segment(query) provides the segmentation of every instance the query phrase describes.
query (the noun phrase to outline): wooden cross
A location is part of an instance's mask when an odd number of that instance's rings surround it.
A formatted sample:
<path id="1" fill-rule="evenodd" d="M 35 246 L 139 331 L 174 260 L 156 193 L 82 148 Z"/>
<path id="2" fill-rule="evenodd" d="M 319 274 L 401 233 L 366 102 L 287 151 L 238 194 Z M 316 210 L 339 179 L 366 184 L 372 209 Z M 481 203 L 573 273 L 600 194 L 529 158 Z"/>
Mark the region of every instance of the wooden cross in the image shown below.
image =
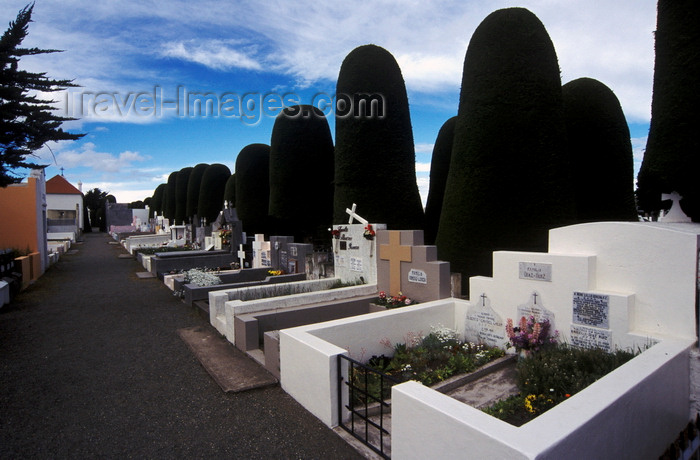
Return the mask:
<path id="1" fill-rule="evenodd" d="M 398 295 L 401 289 L 401 262 L 412 262 L 412 246 L 401 246 L 400 241 L 401 231 L 389 231 L 389 244 L 384 244 L 380 245 L 380 259 L 389 261 L 390 285 L 390 296 Z"/>
<path id="2" fill-rule="evenodd" d="M 537 304 L 537 300 L 538 294 L 535 292 L 533 292 L 534 303 L 535 305 Z"/>
<path id="3" fill-rule="evenodd" d="M 365 225 L 369 224 L 367 220 L 361 217 L 355 212 L 356 210 L 356 205 L 357 204 L 353 203 L 352 208 L 346 208 L 346 213 L 350 215 L 349 219 L 348 224 L 353 224 L 353 219 L 358 221 L 363 224 Z"/>
<path id="4" fill-rule="evenodd" d="M 485 306 L 485 300 L 487 297 L 485 293 L 481 293 L 483 294 L 480 296 L 482 299 L 482 306 Z"/>
<path id="5" fill-rule="evenodd" d="M 239 247 L 239 252 L 238 250 L 237 255 L 239 258 L 240 268 L 243 269 L 244 267 L 245 255 L 246 255 L 244 250 L 243 248 L 243 244 L 240 244 Z"/>

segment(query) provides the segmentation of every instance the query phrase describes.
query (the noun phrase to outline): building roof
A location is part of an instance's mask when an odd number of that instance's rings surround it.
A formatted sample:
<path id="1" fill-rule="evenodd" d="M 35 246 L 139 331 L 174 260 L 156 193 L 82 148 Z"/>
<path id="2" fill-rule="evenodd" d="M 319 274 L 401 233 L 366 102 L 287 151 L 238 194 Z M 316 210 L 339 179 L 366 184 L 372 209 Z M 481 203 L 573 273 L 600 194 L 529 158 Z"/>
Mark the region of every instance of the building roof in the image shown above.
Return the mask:
<path id="1" fill-rule="evenodd" d="M 60 175 L 56 175 L 50 179 L 46 182 L 46 194 L 82 194 L 79 190 L 67 181 L 64 177 Z"/>

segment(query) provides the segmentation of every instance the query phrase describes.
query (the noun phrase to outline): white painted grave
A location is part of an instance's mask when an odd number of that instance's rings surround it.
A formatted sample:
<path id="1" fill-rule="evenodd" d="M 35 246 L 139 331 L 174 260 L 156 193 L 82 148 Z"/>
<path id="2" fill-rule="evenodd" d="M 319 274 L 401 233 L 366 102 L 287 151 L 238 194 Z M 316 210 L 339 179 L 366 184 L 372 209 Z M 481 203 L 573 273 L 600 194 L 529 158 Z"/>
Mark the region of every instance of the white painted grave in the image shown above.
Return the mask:
<path id="1" fill-rule="evenodd" d="M 264 240 L 264 234 L 256 234 L 255 239 L 252 243 L 253 251 L 253 259 L 252 263 L 254 268 L 258 268 L 271 267 L 270 252 L 270 242 Z"/>
<path id="2" fill-rule="evenodd" d="M 466 452 L 475 458 L 565 458 L 573 452 L 580 458 L 640 458 L 661 453 L 688 421 L 690 384 L 689 351 L 696 341 L 695 299 L 698 294 L 697 272 L 700 243 L 700 225 L 674 225 L 608 222 L 578 225 L 550 230 L 549 253 L 495 252 L 493 276 L 470 278 L 471 301 L 445 299 L 389 311 L 280 331 L 281 387 L 330 427 L 338 424 L 337 354 L 344 354 L 360 360 L 386 352 L 382 342 L 404 342 L 407 333 L 426 333 L 437 324 L 463 331 L 467 338 L 505 340 L 497 328 L 508 319 L 524 314 L 549 319 L 565 341 L 587 347 L 647 349 L 641 355 L 524 426 L 517 428 L 413 381 L 395 386 L 392 391 L 392 458 L 464 458 Z"/>
<path id="3" fill-rule="evenodd" d="M 345 209 L 350 217 L 348 225 L 334 225 L 332 229 L 334 234 L 332 242 L 335 264 L 335 276 L 345 282 L 356 282 L 361 279 L 368 284 L 377 284 L 377 249 L 376 238 L 369 239 L 364 236 L 367 226 L 371 225 L 374 232 L 386 229 L 386 224 L 370 224 L 355 212 L 356 207 L 354 203 L 352 209 Z M 353 220 L 359 220 L 361 224 L 352 224 Z"/>

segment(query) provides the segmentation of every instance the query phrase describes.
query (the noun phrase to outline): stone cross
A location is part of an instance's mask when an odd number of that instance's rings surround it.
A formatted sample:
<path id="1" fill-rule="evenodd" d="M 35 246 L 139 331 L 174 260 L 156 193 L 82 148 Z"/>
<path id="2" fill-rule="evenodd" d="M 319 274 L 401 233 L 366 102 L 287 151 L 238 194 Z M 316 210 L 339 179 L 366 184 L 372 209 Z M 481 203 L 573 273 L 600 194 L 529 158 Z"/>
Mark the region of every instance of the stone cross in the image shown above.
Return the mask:
<path id="1" fill-rule="evenodd" d="M 664 216 L 659 218 L 659 222 L 686 223 L 692 222 L 692 219 L 688 217 L 682 209 L 680 205 L 680 201 L 683 197 L 676 192 L 669 194 L 662 194 L 662 200 L 672 200 L 672 205 L 668 212 Z"/>
<path id="2" fill-rule="evenodd" d="M 398 295 L 401 289 L 401 261 L 412 262 L 412 246 L 401 246 L 400 242 L 401 236 L 401 231 L 389 231 L 389 245 L 384 244 L 380 245 L 380 258 L 384 260 L 388 260 L 390 264 L 390 296 Z"/>
<path id="3" fill-rule="evenodd" d="M 482 301 L 482 306 L 485 306 L 485 300 L 487 297 L 485 293 L 482 293 L 480 297 L 481 297 Z"/>
<path id="4" fill-rule="evenodd" d="M 244 267 L 245 257 L 246 255 L 243 246 L 243 244 L 239 244 L 239 250 L 237 253 L 238 259 L 239 257 L 240 268 L 243 269 Z"/>
<path id="5" fill-rule="evenodd" d="M 353 224 L 353 220 L 356 220 L 361 223 L 365 225 L 369 222 L 365 219 L 361 217 L 355 212 L 356 210 L 356 205 L 357 204 L 353 203 L 352 208 L 346 208 L 346 213 L 350 215 L 349 219 L 348 224 Z"/>
<path id="6" fill-rule="evenodd" d="M 537 292 L 533 292 L 533 297 L 535 306 L 537 303 L 537 298 L 538 296 Z"/>

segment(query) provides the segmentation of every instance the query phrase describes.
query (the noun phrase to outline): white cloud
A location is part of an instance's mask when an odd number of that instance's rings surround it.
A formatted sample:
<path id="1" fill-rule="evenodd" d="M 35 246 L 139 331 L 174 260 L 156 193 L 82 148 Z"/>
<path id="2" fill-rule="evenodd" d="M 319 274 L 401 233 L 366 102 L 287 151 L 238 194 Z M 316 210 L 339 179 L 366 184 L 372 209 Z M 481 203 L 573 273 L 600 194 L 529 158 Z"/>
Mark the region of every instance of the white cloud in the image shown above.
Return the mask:
<path id="1" fill-rule="evenodd" d="M 425 163 L 417 162 L 415 167 L 417 173 L 429 173 L 431 168 L 431 164 L 429 163 Z"/>
<path id="2" fill-rule="evenodd" d="M 415 146 L 415 153 L 420 154 L 432 154 L 432 152 L 434 148 L 434 144 L 432 143 L 416 143 Z"/>
<path id="3" fill-rule="evenodd" d="M 79 146 L 79 150 L 70 150 L 62 151 L 56 154 L 56 163 L 60 166 L 67 168 L 84 167 L 99 172 L 107 172 L 111 173 L 124 172 L 132 168 L 134 163 L 149 159 L 137 152 L 129 151 L 122 152 L 117 155 L 96 151 L 94 143 L 86 142 Z"/>
<path id="4" fill-rule="evenodd" d="M 261 64 L 248 54 L 254 54 L 254 47 L 248 46 L 245 51 L 241 51 L 233 47 L 242 43 L 237 40 L 211 40 L 201 42 L 187 41 L 180 41 L 172 43 L 166 43 L 162 52 L 163 56 L 175 58 L 197 63 L 216 70 L 229 70 L 237 68 L 247 70 L 259 70 L 262 68 Z"/>

